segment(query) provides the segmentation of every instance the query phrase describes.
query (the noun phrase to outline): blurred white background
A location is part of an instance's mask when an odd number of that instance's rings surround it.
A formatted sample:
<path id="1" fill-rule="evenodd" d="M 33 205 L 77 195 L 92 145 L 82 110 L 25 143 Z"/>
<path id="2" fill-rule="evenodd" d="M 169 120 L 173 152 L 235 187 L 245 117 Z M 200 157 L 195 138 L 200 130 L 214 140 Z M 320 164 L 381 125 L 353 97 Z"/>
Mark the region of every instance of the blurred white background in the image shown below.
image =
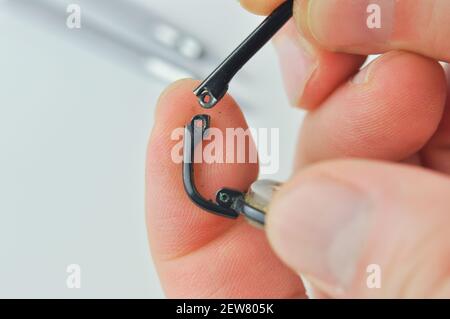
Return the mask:
<path id="1" fill-rule="evenodd" d="M 204 77 L 253 30 L 262 19 L 245 12 L 236 1 L 224 0 L 142 0 L 138 1 L 122 0 L 0 0 L 0 283 L 0 297 L 115 298 L 164 298 L 148 249 L 144 215 L 144 174 L 146 142 L 153 123 L 153 110 L 159 94 L 171 79 L 185 73 Z M 284 180 L 289 176 L 295 140 L 302 113 L 289 107 L 283 89 L 274 50 L 269 44 L 252 60 L 233 83 L 230 92 L 240 103 L 251 127 L 280 127 L 281 148 L 280 153 L 280 172 L 269 178 Z M 70 3 L 81 4 L 82 29 L 69 29 L 66 25 L 66 6 Z M 66 285 L 66 267 L 70 264 L 80 264 L 82 272 L 81 289 L 68 289 Z"/>

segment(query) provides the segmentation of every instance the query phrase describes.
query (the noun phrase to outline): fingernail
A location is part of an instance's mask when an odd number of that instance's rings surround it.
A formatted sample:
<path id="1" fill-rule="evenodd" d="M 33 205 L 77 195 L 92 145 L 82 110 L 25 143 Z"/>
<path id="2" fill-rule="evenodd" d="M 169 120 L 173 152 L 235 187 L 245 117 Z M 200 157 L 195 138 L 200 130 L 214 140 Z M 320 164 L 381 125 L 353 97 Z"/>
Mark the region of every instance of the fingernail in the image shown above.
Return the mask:
<path id="1" fill-rule="evenodd" d="M 370 65 L 368 65 L 362 69 L 351 79 L 351 83 L 358 85 L 359 84 L 363 84 L 368 83 L 369 79 L 369 71 Z"/>
<path id="2" fill-rule="evenodd" d="M 370 201 L 363 192 L 354 187 L 330 178 L 323 177 L 303 184 L 285 193 L 281 193 L 270 208 L 267 225 L 269 238 L 274 249 L 283 260 L 318 289 L 334 295 L 342 294 L 351 284 L 356 272 L 357 266 L 368 230 Z"/>
<path id="3" fill-rule="evenodd" d="M 301 37 L 282 33 L 274 39 L 274 44 L 279 58 L 280 64 L 287 95 L 292 105 L 298 105 L 308 82 L 317 68 L 317 63 L 312 46 L 307 43 L 306 40 L 299 38 Z"/>
<path id="4" fill-rule="evenodd" d="M 306 16 L 307 25 L 314 38 L 319 42 L 331 47 L 343 47 L 360 46 L 366 44 L 380 44 L 388 42 L 392 35 L 396 0 L 362 0 L 358 1 L 346 0 L 340 1 L 318 0 L 309 0 Z"/>

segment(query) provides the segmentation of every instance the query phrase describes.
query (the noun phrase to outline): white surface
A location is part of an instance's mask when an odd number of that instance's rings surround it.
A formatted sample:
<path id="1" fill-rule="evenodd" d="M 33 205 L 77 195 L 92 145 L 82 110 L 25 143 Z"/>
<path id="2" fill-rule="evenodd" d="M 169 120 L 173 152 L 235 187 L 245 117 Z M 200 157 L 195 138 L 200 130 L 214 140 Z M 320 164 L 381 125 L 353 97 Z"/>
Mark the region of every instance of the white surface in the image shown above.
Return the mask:
<path id="1" fill-rule="evenodd" d="M 153 109 L 158 96 L 164 85 L 146 77 L 125 65 L 71 42 L 70 38 L 62 36 L 33 22 L 5 12 L 0 12 L 0 279 L 0 297 L 55 297 L 62 298 L 163 297 L 148 249 L 144 217 L 144 167 L 147 138 L 153 122 Z M 252 127 L 279 127 L 282 141 L 280 173 L 274 178 L 284 179 L 289 175 L 294 143 L 301 114 L 288 106 L 284 95 L 273 49 L 269 46 L 250 62 L 231 88 L 231 93 L 236 93 Z M 208 49 L 218 56 L 225 57 L 256 25 L 260 19 L 243 11 L 235 0 L 196 0 L 184 1 L 140 0 L 151 8 L 190 31 L 209 45 Z M 66 284 L 66 266 L 74 262 L 82 267 L 82 289 L 67 289 Z M 66 28 L 63 20 L 60 28 Z"/>

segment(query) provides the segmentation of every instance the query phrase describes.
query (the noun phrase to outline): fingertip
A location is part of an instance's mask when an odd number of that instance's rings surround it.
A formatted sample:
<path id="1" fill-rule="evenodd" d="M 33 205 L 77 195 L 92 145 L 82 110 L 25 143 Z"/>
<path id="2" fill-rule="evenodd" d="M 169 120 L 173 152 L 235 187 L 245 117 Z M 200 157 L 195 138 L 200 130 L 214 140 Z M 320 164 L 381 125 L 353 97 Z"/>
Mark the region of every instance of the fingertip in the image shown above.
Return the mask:
<path id="1" fill-rule="evenodd" d="M 181 104 L 184 109 L 186 110 L 191 107 L 191 105 L 195 106 L 195 97 L 192 92 L 199 83 L 199 81 L 197 80 L 187 78 L 178 80 L 172 83 L 163 90 L 158 99 L 155 110 L 155 114 L 156 122 L 158 122 L 158 119 L 165 116 L 169 113 L 175 104 L 179 106 Z"/>
<path id="2" fill-rule="evenodd" d="M 446 239 L 448 235 L 444 225 L 448 225 L 448 177 L 421 168 L 403 164 L 365 160 L 345 159 L 315 164 L 299 172 L 280 190 L 269 210 L 267 225 L 272 246 L 282 259 L 296 271 L 307 277 L 314 287 L 332 297 L 345 298 L 356 296 L 363 298 L 392 296 L 399 297 L 432 295 L 446 285 L 427 285 L 431 274 L 434 283 L 439 282 L 441 275 L 447 270 L 443 252 L 447 250 Z M 377 289 L 367 289 L 367 273 L 377 269 L 382 272 Z M 398 276 L 398 269 L 404 270 L 405 261 L 414 266 L 407 269 L 408 276 Z M 416 277 L 422 268 L 433 270 Z M 399 251 L 403 256 L 400 262 L 398 258 Z M 410 280 L 405 286 L 404 278 Z M 430 210 L 430 200 L 434 202 Z M 380 282 L 390 282 L 387 286 Z M 426 262 L 417 264 L 417 260 Z"/>
<path id="3" fill-rule="evenodd" d="M 204 113 L 211 116 L 211 127 L 218 135 L 220 131 L 225 139 L 227 129 L 247 129 L 247 124 L 241 111 L 231 96 L 227 95 L 212 109 L 208 110 L 201 108 L 193 91 L 199 82 L 191 79 L 185 79 L 172 84 L 163 92 L 158 102 L 155 121 L 147 150 L 146 173 L 146 194 L 148 227 L 153 249 L 158 258 L 163 259 L 181 255 L 196 249 L 219 235 L 233 225 L 234 221 L 215 216 L 200 209 L 191 202 L 184 190 L 182 176 L 183 143 L 184 127 L 195 115 Z M 205 141 L 204 149 L 215 150 L 216 154 L 224 154 L 220 158 L 214 157 L 211 162 L 205 161 L 195 165 L 195 173 L 196 187 L 205 198 L 214 199 L 216 191 L 223 187 L 228 187 L 240 190 L 246 190 L 250 183 L 256 179 L 258 172 L 258 162 L 229 162 L 224 158 L 227 145 L 226 141 L 215 141 L 217 135 L 213 136 L 209 141 Z M 255 147 L 250 136 L 244 146 L 246 152 Z M 234 147 L 238 147 L 237 143 L 233 143 Z M 196 229 L 194 234 L 191 229 Z M 208 148 L 210 144 L 214 145 Z"/>
<path id="4" fill-rule="evenodd" d="M 242 7 L 251 12 L 258 15 L 264 15 L 264 16 L 268 15 L 274 10 L 282 3 L 286 0 L 271 0 L 267 1 L 255 0 L 239 0 L 239 4 L 240 3 Z"/>
<path id="5" fill-rule="evenodd" d="M 374 61 L 357 76 L 340 87 L 316 110 L 308 114 L 301 131 L 301 142 L 298 150 L 297 165 L 302 166 L 316 161 L 344 156 L 367 157 L 387 160 L 400 161 L 413 155 L 425 145 L 436 131 L 441 120 L 446 98 L 445 78 L 441 67 L 437 62 L 421 56 L 401 51 L 393 51 Z M 321 134 L 317 134 L 319 126 Z"/>
<path id="6" fill-rule="evenodd" d="M 367 72 L 367 79 L 362 86 L 362 96 L 365 92 L 372 95 L 373 100 L 377 99 L 389 107 L 385 111 L 390 113 L 392 121 L 402 128 L 399 132 L 405 141 L 410 141 L 414 152 L 424 146 L 436 131 L 442 118 L 446 99 L 446 82 L 444 70 L 438 62 L 427 57 L 403 51 L 393 51 L 384 55 L 373 63 Z"/>
<path id="7" fill-rule="evenodd" d="M 349 78 L 353 76 L 364 63 L 366 59 L 366 56 L 331 52 L 323 50 L 319 54 L 320 62 L 317 69 L 312 76 L 306 85 L 303 93 L 297 101 L 296 105 L 309 110 L 313 110 L 319 107 L 338 87 L 346 82 Z"/>
<path id="8" fill-rule="evenodd" d="M 226 94 L 214 108 L 210 109 L 206 109 L 201 107 L 196 96 L 193 92 L 196 87 L 200 84 L 200 80 L 188 79 L 183 79 L 175 82 L 168 86 L 161 94 L 156 106 L 155 115 L 156 120 L 155 125 L 162 124 L 169 127 L 178 126 L 183 126 L 195 115 L 204 113 L 210 115 L 212 119 L 215 123 L 227 126 L 224 124 L 247 126 L 242 113 L 238 105 L 231 95 Z"/>
<path id="9" fill-rule="evenodd" d="M 339 86 L 356 73 L 367 58 L 364 56 L 332 52 L 323 49 L 312 43 L 301 35 L 293 20 L 290 20 L 280 31 L 274 38 L 273 42 L 279 57 L 279 62 L 284 81 L 284 85 L 287 94 L 292 105 L 301 108 L 311 110 L 316 108 Z"/>
<path id="10" fill-rule="evenodd" d="M 301 172 L 290 181 L 275 198 L 269 209 L 267 224 L 269 240 L 277 253 L 293 270 L 309 279 L 315 287 L 333 297 L 338 297 L 343 290 L 350 285 L 356 270 L 356 266 L 366 234 L 367 226 L 366 210 L 369 200 L 367 194 L 351 183 L 319 172 L 320 168 L 314 167 L 305 172 Z"/>

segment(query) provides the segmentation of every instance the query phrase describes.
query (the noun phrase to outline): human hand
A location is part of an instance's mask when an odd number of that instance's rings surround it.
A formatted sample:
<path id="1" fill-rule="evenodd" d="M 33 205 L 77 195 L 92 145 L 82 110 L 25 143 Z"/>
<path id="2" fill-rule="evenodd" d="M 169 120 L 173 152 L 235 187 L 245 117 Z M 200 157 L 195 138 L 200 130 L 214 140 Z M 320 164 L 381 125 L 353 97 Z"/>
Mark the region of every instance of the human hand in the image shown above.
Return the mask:
<path id="1" fill-rule="evenodd" d="M 288 49 L 280 49 L 281 58 L 295 73 L 288 76 L 292 102 L 310 109 L 301 130 L 294 177 L 280 190 L 270 209 L 267 222 L 267 233 L 274 250 L 289 267 L 281 263 L 266 240 L 263 232 L 252 228 L 241 220 L 227 220 L 203 212 L 192 204 L 184 193 L 181 178 L 181 166 L 172 162 L 170 154 L 176 142 L 169 140 L 173 128 L 184 126 L 199 109 L 191 91 L 197 84 L 190 81 L 178 82 L 167 90 L 160 100 L 156 114 L 156 123 L 150 140 L 147 165 L 147 214 L 150 245 L 165 291 L 169 297 L 305 297 L 305 292 L 297 274 L 304 274 L 317 297 L 449 297 L 450 240 L 446 230 L 450 223 L 450 179 L 446 176 L 449 172 L 450 113 L 445 108 L 447 90 L 444 72 L 436 61 L 416 54 L 393 50 L 404 47 L 386 47 L 386 54 L 353 77 L 364 58 L 356 55 L 332 52 L 307 37 L 309 49 L 313 49 L 311 77 L 304 77 L 309 64 L 301 59 L 302 49 L 293 40 L 298 39 L 292 22 L 276 38 L 277 46 L 286 41 Z M 199 181 L 208 181 L 208 185 L 199 185 L 200 192 L 212 198 L 213 192 L 224 185 L 244 190 L 257 177 L 257 166 L 253 164 L 202 164 L 196 172 Z M 210 114 L 218 128 L 247 126 L 234 101 L 228 95 Z M 382 271 L 382 288 L 370 290 L 366 284 L 366 266 L 377 263 Z M 349 47 L 348 52 L 366 54 L 372 51 L 368 42 L 356 51 Z M 334 160 L 345 157 L 370 158 L 378 161 L 354 160 Z M 429 45 L 431 57 L 446 56 Z"/>

